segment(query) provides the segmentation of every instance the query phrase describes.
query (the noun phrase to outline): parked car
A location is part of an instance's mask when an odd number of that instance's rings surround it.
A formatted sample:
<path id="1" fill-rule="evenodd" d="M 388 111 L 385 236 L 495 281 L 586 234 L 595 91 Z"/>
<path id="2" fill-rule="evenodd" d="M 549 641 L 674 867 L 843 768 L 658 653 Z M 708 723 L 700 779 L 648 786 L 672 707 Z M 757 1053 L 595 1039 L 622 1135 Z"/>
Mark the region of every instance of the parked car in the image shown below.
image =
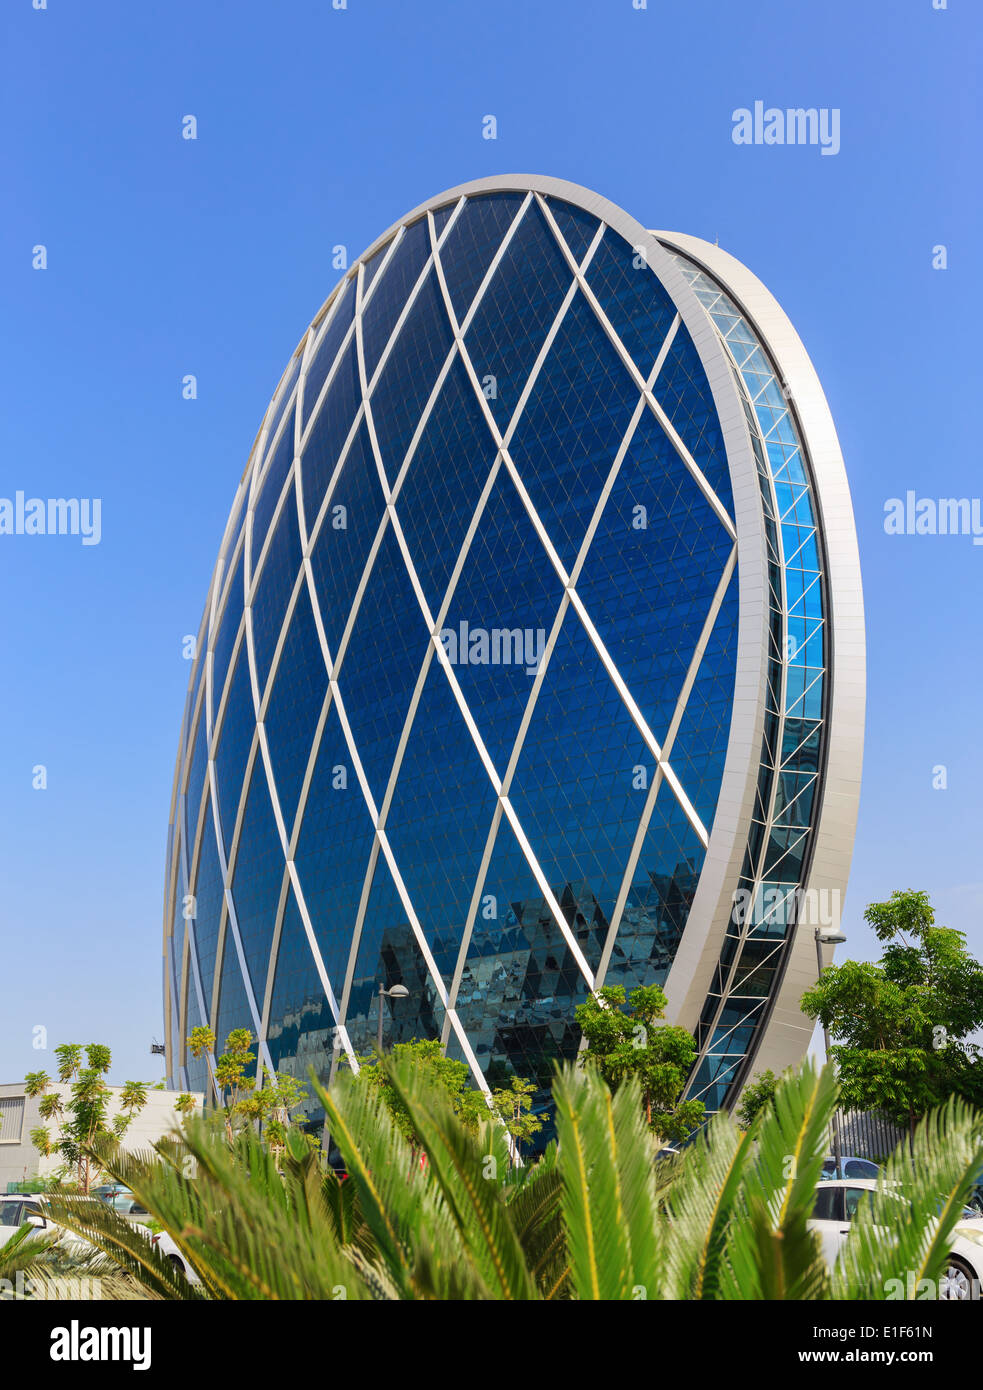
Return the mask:
<path id="1" fill-rule="evenodd" d="M 4 1243 L 26 1222 L 40 1229 L 46 1229 L 47 1222 L 36 1194 L 23 1195 L 11 1194 L 0 1197 L 0 1243 Z"/>
<path id="2" fill-rule="evenodd" d="M 973 1188 L 967 1200 L 968 1206 L 973 1209 L 976 1214 L 983 1216 L 983 1169 L 981 1169 L 976 1176 Z"/>
<path id="3" fill-rule="evenodd" d="M 96 1196 L 126 1219 L 134 1224 L 142 1224 L 149 1214 L 147 1209 L 134 1195 L 130 1189 L 120 1184 L 112 1184 L 93 1190 L 91 1195 Z"/>
<path id="4" fill-rule="evenodd" d="M 807 1225 L 819 1235 L 824 1257 L 830 1269 L 835 1265 L 850 1231 L 850 1225 L 862 1203 L 871 1201 L 870 1194 L 877 1189 L 877 1181 L 869 1178 L 824 1180 L 817 1189 L 813 1217 Z M 983 1222 L 970 1208 L 965 1208 L 964 1217 L 956 1224 L 951 1238 L 949 1260 L 940 1284 L 938 1298 L 948 1300 L 979 1300 L 983 1273 Z M 900 1188 L 896 1195 L 899 1211 L 899 1223 L 906 1219 L 906 1205 Z"/>
<path id="5" fill-rule="evenodd" d="M 91 1251 L 91 1243 L 71 1234 L 52 1220 L 45 1207 L 46 1200 L 44 1194 L 8 1194 L 0 1198 L 0 1245 L 10 1239 L 23 1224 L 28 1223 L 40 1232 L 50 1233 L 55 1232 L 68 1244 Z"/>
<path id="6" fill-rule="evenodd" d="M 148 1231 L 151 1242 L 170 1262 L 177 1271 L 185 1275 L 189 1283 L 193 1285 L 200 1285 L 201 1281 L 184 1256 L 171 1236 L 166 1232 L 153 1233 Z"/>
<path id="7" fill-rule="evenodd" d="M 856 1156 L 841 1156 L 841 1173 L 837 1175 L 835 1156 L 829 1156 L 823 1161 L 822 1180 L 833 1179 L 838 1176 L 845 1179 L 868 1178 L 876 1181 L 880 1171 L 879 1165 L 870 1160 Z"/>

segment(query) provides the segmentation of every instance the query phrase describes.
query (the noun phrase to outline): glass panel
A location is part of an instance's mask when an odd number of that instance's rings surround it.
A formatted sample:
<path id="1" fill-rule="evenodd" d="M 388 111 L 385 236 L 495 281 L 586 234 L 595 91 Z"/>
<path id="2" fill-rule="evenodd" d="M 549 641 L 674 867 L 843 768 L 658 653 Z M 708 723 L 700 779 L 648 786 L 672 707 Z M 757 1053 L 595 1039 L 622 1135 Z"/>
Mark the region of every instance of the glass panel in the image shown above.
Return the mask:
<path id="1" fill-rule="evenodd" d="M 596 234 L 599 224 L 598 219 L 584 210 L 554 197 L 547 199 L 551 212 L 573 256 L 578 262 L 582 260 Z"/>
<path id="2" fill-rule="evenodd" d="M 327 676 L 307 587 L 305 583 L 300 590 L 279 664 L 264 721 L 277 793 L 288 834 L 291 830 L 317 724 L 327 689 Z"/>
<path id="3" fill-rule="evenodd" d="M 255 1027 L 249 1007 L 246 991 L 231 930 L 227 926 L 223 950 L 223 959 L 216 1029 L 216 1057 L 224 1051 L 229 1032 L 235 1028 L 248 1028 L 255 1038 Z M 249 1075 L 255 1075 L 256 1067 L 254 1062 L 248 1069 Z M 254 1045 L 251 1050 L 254 1057 L 259 1056 Z"/>
<path id="4" fill-rule="evenodd" d="M 314 411 L 321 391 L 352 322 L 355 302 L 354 283 L 350 278 L 344 282 L 339 292 L 339 302 L 333 308 L 332 317 L 324 334 L 314 353 L 305 378 L 303 404 L 303 426 L 305 427 Z"/>
<path id="5" fill-rule="evenodd" d="M 295 859 L 300 883 L 327 975 L 340 1003 L 354 929 L 375 832 L 361 792 L 337 713 L 332 703 L 328 713 L 309 792 Z"/>
<path id="6" fill-rule="evenodd" d="M 367 298 L 363 291 L 363 336 L 366 377 L 370 383 L 395 326 L 430 254 L 430 243 L 427 219 L 424 217 L 405 230 L 401 239 L 382 275 Z"/>
<path id="7" fill-rule="evenodd" d="M 359 382 L 356 345 L 354 339 L 344 351 L 304 451 L 301 472 L 305 522 L 309 534 L 312 530 L 326 491 L 333 476 L 361 401 L 361 388 Z"/>
<path id="8" fill-rule="evenodd" d="M 307 1125 L 323 1123 L 323 1110 L 309 1082 L 309 1069 L 312 1064 L 321 1083 L 326 1086 L 329 1079 L 334 1033 L 334 1021 L 317 972 L 299 910 L 292 889 L 288 894 L 281 934 L 266 1037 L 272 1062 L 276 1071 L 297 1078 L 307 1093 L 307 1100 L 291 1114 L 296 1122 Z"/>
<path id="9" fill-rule="evenodd" d="M 428 944 L 449 988 L 497 798 L 459 710 L 443 667 L 435 660 L 431 663 L 400 769 L 399 778 L 386 823 L 386 831 Z"/>
<path id="10" fill-rule="evenodd" d="M 376 1048 L 380 983 L 388 990 L 395 984 L 403 984 L 409 991 L 407 998 L 387 998 L 383 1005 L 383 1047 L 388 1050 L 397 1042 L 440 1038 L 444 1020 L 444 1010 L 384 857 L 379 856 L 363 925 L 345 1023 L 357 1055 L 366 1055 Z"/>
<path id="11" fill-rule="evenodd" d="M 262 759 L 257 756 L 253 768 L 233 875 L 233 900 L 254 996 L 259 1003 L 263 999 L 279 898 L 285 871 L 283 851 L 272 808 Z"/>
<path id="12" fill-rule="evenodd" d="M 431 270 L 400 332 L 397 349 L 388 359 L 372 395 L 371 406 L 379 449 L 390 487 L 394 484 L 412 437 L 453 341 L 436 273 Z"/>
<path id="13" fill-rule="evenodd" d="M 264 691 L 273 657 L 283 624 L 288 604 L 301 569 L 302 555 L 298 520 L 294 494 L 291 489 L 286 498 L 276 523 L 276 528 L 251 602 L 253 639 L 257 674 L 260 692 Z"/>
<path id="14" fill-rule="evenodd" d="M 240 648 L 223 718 L 215 760 L 221 825 L 225 844 L 229 846 L 232 840 L 246 765 L 255 730 L 255 714 L 244 641 Z"/>
<path id="15" fill-rule="evenodd" d="M 603 485 L 608 476 L 640 397 L 624 364 L 601 329 L 585 297 L 578 291 L 568 308 L 526 405 L 510 445 L 510 454 L 565 568 L 572 569 L 585 537 Z"/>
<path id="16" fill-rule="evenodd" d="M 538 207 L 530 205 L 513 237 L 480 304 L 465 339 L 480 383 L 491 394 L 489 404 L 501 429 L 505 429 L 517 405 L 530 370 L 544 342 L 573 278 L 564 258 Z"/>
<path id="17" fill-rule="evenodd" d="M 459 358 L 455 358 L 396 499 L 396 507 L 413 561 L 432 613 L 437 616 L 473 514 L 497 452 L 466 371 Z"/>
<path id="18" fill-rule="evenodd" d="M 443 629 L 446 649 L 465 698 L 500 777 L 504 773 L 532 687 L 533 677 L 562 598 L 562 588 L 509 476 L 502 469 L 497 476 L 465 563 Z"/>
<path id="19" fill-rule="evenodd" d="M 451 300 L 458 322 L 462 323 L 497 251 L 508 229 L 522 205 L 523 195 L 497 195 L 469 197 L 440 251 L 441 261 Z"/>
<path id="20" fill-rule="evenodd" d="M 647 379 L 676 314 L 676 308 L 660 281 L 644 260 L 628 242 L 608 229 L 586 273 L 587 281 L 615 331 L 643 377 Z"/>
<path id="21" fill-rule="evenodd" d="M 593 971 L 598 965 L 646 798 L 641 782 L 655 775 L 654 761 L 576 614 L 568 609 L 551 657 L 510 790 L 510 798 L 537 859 L 570 924 L 587 937 L 585 954 Z"/>
<path id="22" fill-rule="evenodd" d="M 352 605 L 375 539 L 385 506 L 384 496 L 364 423 L 356 435 L 329 503 L 328 510 L 311 554 L 311 564 L 320 613 L 331 658 L 336 658 Z M 315 510 L 321 505 L 319 496 L 315 501 Z M 309 524 L 314 520 L 308 511 Z"/>
<path id="23" fill-rule="evenodd" d="M 206 810 L 199 865 L 195 885 L 192 890 L 195 896 L 194 909 L 195 942 L 198 954 L 199 970 L 206 1010 L 211 1010 L 211 1003 L 218 935 L 224 898 L 223 885 L 210 798 Z"/>

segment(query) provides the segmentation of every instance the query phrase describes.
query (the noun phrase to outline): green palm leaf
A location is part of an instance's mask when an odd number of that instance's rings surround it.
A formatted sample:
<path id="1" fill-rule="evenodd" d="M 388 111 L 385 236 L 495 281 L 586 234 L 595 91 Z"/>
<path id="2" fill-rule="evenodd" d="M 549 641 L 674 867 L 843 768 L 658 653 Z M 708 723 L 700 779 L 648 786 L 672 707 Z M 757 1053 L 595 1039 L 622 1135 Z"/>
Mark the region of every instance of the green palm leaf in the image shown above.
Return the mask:
<path id="1" fill-rule="evenodd" d="M 886 1165 L 869 1202 L 863 1202 L 858 1209 L 834 1273 L 836 1297 L 857 1299 L 917 1298 L 936 1291 L 945 1267 L 951 1237 L 983 1160 L 983 1145 L 979 1133 L 979 1114 L 954 1099 L 943 1108 L 928 1115 L 917 1127 L 912 1146 L 900 1145 Z"/>
<path id="2" fill-rule="evenodd" d="M 312 1074 L 311 1081 L 325 1109 L 328 1127 L 346 1165 L 349 1180 L 354 1186 L 360 1213 L 375 1246 L 374 1275 L 380 1286 L 389 1286 L 400 1299 L 450 1297 L 450 1289 L 460 1290 L 470 1277 L 471 1297 L 489 1296 L 481 1281 L 463 1274 L 468 1261 L 430 1166 L 423 1164 L 394 1124 L 379 1090 L 356 1083 L 355 1078 L 342 1074 L 327 1092 Z M 363 1258 L 373 1266 L 373 1257 L 363 1250 Z"/>
<path id="3" fill-rule="evenodd" d="M 773 1105 L 763 1112 L 749 1134 L 757 1149 L 753 1160 L 745 1169 L 741 1195 L 746 1219 L 732 1221 L 720 1272 L 719 1296 L 734 1299 L 778 1298 L 804 1300 L 828 1297 L 828 1274 L 816 1236 L 808 1229 L 826 1150 L 826 1131 L 837 1102 L 837 1082 L 831 1065 L 818 1071 L 808 1062 L 797 1075 L 784 1076 L 776 1091 Z"/>
<path id="4" fill-rule="evenodd" d="M 502 1181 L 507 1165 L 501 1126 L 483 1126 L 483 1144 L 460 1124 L 446 1095 L 427 1081 L 422 1069 L 407 1062 L 387 1065 L 389 1081 L 408 1114 L 455 1226 L 462 1246 L 491 1297 L 502 1300 L 530 1300 L 539 1296 L 502 1196 Z"/>
<path id="5" fill-rule="evenodd" d="M 566 1237 L 572 1289 L 578 1298 L 613 1300 L 657 1297 L 662 1255 L 656 1236 L 657 1222 L 653 1140 L 644 1123 L 639 1090 L 633 1079 L 622 1084 L 613 1098 L 607 1084 L 592 1070 L 567 1067 L 557 1072 L 553 1087 L 559 1148 L 558 1165 L 563 1181 L 562 1212 Z"/>
<path id="6" fill-rule="evenodd" d="M 120 1214 L 97 1199 L 53 1195 L 47 1199 L 46 1206 L 55 1222 L 100 1251 L 151 1295 L 160 1299 L 178 1300 L 201 1298 L 201 1292 L 189 1285 L 186 1279 L 151 1243 L 149 1231 L 144 1227 L 138 1227 L 125 1220 Z"/>
<path id="7" fill-rule="evenodd" d="M 569 1266 L 566 1255 L 566 1240 L 562 1218 L 563 1181 L 552 1156 L 526 1168 L 524 1181 L 505 1194 L 510 1217 L 531 1274 L 543 1299 L 553 1299 L 568 1296 Z M 549 1147 L 555 1155 L 555 1144 Z"/>
<path id="8" fill-rule="evenodd" d="M 693 1140 L 682 1157 L 669 1195 L 670 1215 L 663 1228 L 666 1248 L 664 1298 L 714 1300 L 720 1296 L 721 1282 L 726 1269 L 725 1252 L 732 1221 L 742 1207 L 745 1171 L 753 1150 L 747 1134 L 739 1131 L 728 1115 L 720 1114 Z"/>
<path id="9" fill-rule="evenodd" d="M 233 1147 L 202 1118 L 187 1122 L 178 1140 L 159 1145 L 157 1155 L 104 1154 L 103 1162 L 114 1178 L 127 1184 L 174 1240 L 212 1299 L 362 1299 L 372 1295 L 337 1241 L 331 1214 L 321 1192 L 316 1170 L 309 1165 L 287 1164 L 283 1173 L 262 1141 L 249 1131 L 237 1137 Z"/>

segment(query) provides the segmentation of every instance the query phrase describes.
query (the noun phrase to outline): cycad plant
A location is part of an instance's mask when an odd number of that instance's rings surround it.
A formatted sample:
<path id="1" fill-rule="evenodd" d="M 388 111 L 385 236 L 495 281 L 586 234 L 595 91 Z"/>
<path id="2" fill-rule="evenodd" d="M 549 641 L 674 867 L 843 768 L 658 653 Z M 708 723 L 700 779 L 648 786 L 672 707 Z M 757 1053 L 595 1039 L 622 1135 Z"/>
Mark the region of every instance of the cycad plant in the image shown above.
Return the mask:
<path id="1" fill-rule="evenodd" d="M 413 1143 L 396 1127 L 377 1089 L 357 1086 L 344 1075 L 327 1092 L 315 1084 L 348 1176 L 340 1180 L 293 1131 L 276 1154 L 252 1131 L 228 1139 L 205 1120 L 195 1119 L 151 1156 L 106 1153 L 101 1159 L 114 1177 L 127 1184 L 175 1241 L 202 1284 L 191 1288 L 131 1225 L 98 1203 L 66 1203 L 57 1218 L 95 1243 L 157 1296 L 232 1299 L 802 1299 L 915 1297 L 921 1281 L 941 1278 L 949 1237 L 983 1153 L 977 1117 L 954 1106 L 933 1118 L 920 1133 L 913 1156 L 894 1159 L 870 1216 L 850 1236 L 842 1269 L 830 1276 L 809 1222 L 837 1092 L 833 1072 L 808 1066 L 780 1082 L 773 1104 L 745 1132 L 720 1115 L 669 1165 L 659 1162 L 636 1084 L 624 1083 L 613 1093 L 594 1069 L 563 1068 L 553 1084 L 558 1142 L 536 1163 L 512 1169 L 504 1131 L 491 1120 L 470 1132 L 418 1067 L 388 1059 L 389 1081 L 411 1123 Z"/>
<path id="2" fill-rule="evenodd" d="M 97 1248 L 84 1248 L 60 1231 L 42 1231 L 25 1223 L 0 1245 L 0 1300 L 46 1301 L 51 1298 L 99 1298 L 111 1301 L 146 1299 L 154 1296 L 144 1282 L 127 1274 L 114 1259 Z"/>

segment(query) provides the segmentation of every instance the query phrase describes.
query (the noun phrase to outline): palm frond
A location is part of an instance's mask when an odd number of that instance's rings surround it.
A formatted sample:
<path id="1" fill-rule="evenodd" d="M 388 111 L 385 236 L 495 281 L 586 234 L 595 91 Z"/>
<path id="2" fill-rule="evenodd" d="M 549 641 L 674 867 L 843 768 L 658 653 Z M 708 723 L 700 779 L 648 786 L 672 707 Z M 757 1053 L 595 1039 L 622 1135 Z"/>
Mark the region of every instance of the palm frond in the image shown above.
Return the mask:
<path id="1" fill-rule="evenodd" d="M 505 1191 L 509 1214 L 530 1273 L 542 1297 L 549 1299 L 563 1298 L 568 1291 L 569 1265 L 566 1254 L 566 1240 L 562 1216 L 563 1181 L 553 1162 L 540 1173 L 538 1163 L 528 1167 L 526 1180 L 512 1191 Z"/>
<path id="2" fill-rule="evenodd" d="M 983 1145 L 979 1132 L 979 1114 L 955 1099 L 926 1117 L 916 1129 L 912 1147 L 902 1144 L 889 1159 L 868 1202 L 863 1202 L 857 1210 L 834 1273 L 836 1297 L 874 1299 L 919 1298 L 935 1292 L 944 1271 L 951 1237 L 983 1161 Z"/>
<path id="3" fill-rule="evenodd" d="M 361 1217 L 370 1232 L 380 1267 L 401 1299 L 438 1296 L 451 1269 L 464 1262 L 464 1254 L 430 1166 L 422 1164 L 393 1122 L 380 1092 L 342 1073 L 328 1092 L 312 1073 L 311 1082 L 324 1108 L 330 1133 L 344 1160 L 349 1181 L 354 1187 Z M 488 1296 L 484 1289 L 475 1289 L 473 1297 Z M 426 1260 L 421 1261 L 424 1252 L 431 1252 Z"/>
<path id="4" fill-rule="evenodd" d="M 147 1228 L 133 1225 L 112 1208 L 95 1198 L 52 1195 L 47 1199 L 46 1206 L 53 1221 L 110 1258 L 115 1266 L 157 1298 L 175 1300 L 202 1297 L 200 1291 L 193 1288 L 152 1243 Z"/>
<path id="5" fill-rule="evenodd" d="M 751 1143 L 726 1114 L 718 1114 L 673 1163 L 674 1173 L 661 1175 L 668 1190 L 669 1219 L 663 1224 L 663 1238 L 666 1246 L 665 1279 L 662 1296 L 671 1299 L 713 1300 L 718 1298 L 725 1266 L 726 1243 L 736 1213 L 743 1211 L 743 1187 L 745 1171 L 753 1152 Z"/>
<path id="6" fill-rule="evenodd" d="M 173 1239 L 210 1296 L 217 1299 L 359 1299 L 372 1297 L 337 1241 L 331 1216 L 314 1170 L 301 1163 L 281 1173 L 271 1152 L 250 1130 L 238 1135 L 232 1148 L 204 1119 L 191 1119 L 182 1129 L 179 1147 L 164 1146 L 164 1155 L 107 1155 L 106 1164 L 116 1179 L 126 1183 Z"/>
<path id="7" fill-rule="evenodd" d="M 389 1082 L 408 1114 L 426 1156 L 428 1168 L 440 1190 L 465 1252 L 491 1297 L 502 1300 L 532 1300 L 538 1296 L 502 1194 L 502 1180 L 506 1170 L 504 1142 L 500 1126 L 483 1126 L 483 1144 L 458 1122 L 447 1094 L 429 1082 L 422 1069 L 405 1062 L 387 1064 Z M 497 1144 L 499 1153 L 487 1151 Z"/>
<path id="8" fill-rule="evenodd" d="M 819 1071 L 807 1062 L 798 1074 L 784 1076 L 775 1093 L 773 1105 L 762 1112 L 748 1134 L 757 1150 L 745 1173 L 742 1191 L 748 1219 L 732 1221 L 722 1264 L 718 1296 L 735 1299 L 781 1298 L 804 1300 L 828 1297 L 828 1274 L 817 1237 L 808 1229 L 826 1150 L 826 1130 L 837 1102 L 837 1082 L 831 1065 Z"/>
<path id="9" fill-rule="evenodd" d="M 562 1209 L 572 1289 L 578 1298 L 616 1300 L 656 1296 L 662 1257 L 656 1239 L 656 1201 L 653 1171 L 654 1152 L 652 1138 L 643 1121 L 640 1095 L 635 1081 L 625 1081 L 614 1096 L 596 1071 L 569 1066 L 557 1071 L 553 1087 L 559 1148 L 558 1165 L 563 1181 Z"/>

